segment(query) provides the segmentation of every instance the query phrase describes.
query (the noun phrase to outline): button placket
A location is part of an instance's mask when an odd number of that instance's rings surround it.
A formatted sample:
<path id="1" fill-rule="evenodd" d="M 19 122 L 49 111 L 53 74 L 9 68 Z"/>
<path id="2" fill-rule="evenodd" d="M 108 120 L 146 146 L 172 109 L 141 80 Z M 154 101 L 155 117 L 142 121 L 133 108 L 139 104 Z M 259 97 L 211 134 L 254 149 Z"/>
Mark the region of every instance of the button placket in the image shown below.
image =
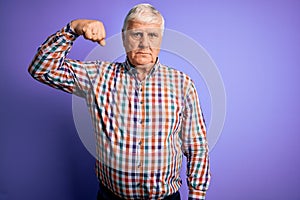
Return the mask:
<path id="1" fill-rule="evenodd" d="M 142 160 L 140 156 L 141 150 L 141 136 L 140 134 L 142 130 L 143 119 L 142 118 L 142 105 L 143 103 L 142 98 L 142 94 L 143 88 L 142 90 L 143 84 L 143 83 L 138 81 L 137 83 L 136 81 L 136 88 L 135 86 L 136 94 L 136 100 L 137 106 L 136 104 L 137 110 L 137 134 L 139 135 L 136 135 L 137 139 L 136 144 L 137 155 L 136 166 L 137 172 L 140 172 L 142 167 Z"/>

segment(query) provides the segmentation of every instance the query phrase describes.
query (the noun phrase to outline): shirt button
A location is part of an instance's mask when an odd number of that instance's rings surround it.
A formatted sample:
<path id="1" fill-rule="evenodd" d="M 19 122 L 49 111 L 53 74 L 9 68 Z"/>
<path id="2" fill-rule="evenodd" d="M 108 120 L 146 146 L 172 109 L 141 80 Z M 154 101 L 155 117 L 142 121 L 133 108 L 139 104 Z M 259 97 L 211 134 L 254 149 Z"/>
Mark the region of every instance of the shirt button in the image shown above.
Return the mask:
<path id="1" fill-rule="evenodd" d="M 142 119 L 141 120 L 140 118 L 139 123 L 142 124 Z"/>
<path id="2" fill-rule="evenodd" d="M 140 141 L 139 140 L 138 145 L 141 145 L 143 143 Z"/>
<path id="3" fill-rule="evenodd" d="M 140 104 L 143 104 L 143 101 L 140 101 Z"/>

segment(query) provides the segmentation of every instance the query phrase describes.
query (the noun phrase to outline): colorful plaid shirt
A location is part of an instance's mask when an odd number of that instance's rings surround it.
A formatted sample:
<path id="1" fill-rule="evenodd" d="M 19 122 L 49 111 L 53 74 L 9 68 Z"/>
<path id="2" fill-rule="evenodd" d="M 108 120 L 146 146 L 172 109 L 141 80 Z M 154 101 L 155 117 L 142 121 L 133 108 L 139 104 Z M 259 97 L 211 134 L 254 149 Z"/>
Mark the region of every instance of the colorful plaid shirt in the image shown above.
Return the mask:
<path id="1" fill-rule="evenodd" d="M 48 38 L 40 47 L 29 68 L 30 74 L 39 81 L 59 89 L 85 98 L 92 120 L 96 137 L 96 150 L 97 154 L 96 171 L 99 181 L 115 194 L 125 199 L 161 199 L 177 191 L 181 185 L 180 171 L 183 153 L 187 158 L 187 179 L 189 191 L 189 199 L 205 199 L 205 195 L 209 185 L 210 177 L 207 142 L 205 125 L 194 84 L 188 76 L 181 72 L 161 64 L 158 60 L 144 81 L 138 81 L 135 69 L 128 61 L 122 62 L 87 61 L 83 62 L 65 58 L 77 36 L 70 28 L 69 24 L 64 28 Z"/>

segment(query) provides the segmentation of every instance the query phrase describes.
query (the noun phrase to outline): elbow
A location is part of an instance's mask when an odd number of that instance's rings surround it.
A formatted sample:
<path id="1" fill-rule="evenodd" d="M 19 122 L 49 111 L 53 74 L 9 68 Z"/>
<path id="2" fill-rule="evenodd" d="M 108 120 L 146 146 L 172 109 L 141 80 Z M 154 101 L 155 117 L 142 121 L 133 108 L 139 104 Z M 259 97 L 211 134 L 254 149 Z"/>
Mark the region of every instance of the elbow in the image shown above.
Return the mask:
<path id="1" fill-rule="evenodd" d="M 37 79 L 38 75 L 38 73 L 36 73 L 37 71 L 33 65 L 31 64 L 28 68 L 27 70 L 31 77 L 34 77 L 32 78 Z"/>
<path id="2" fill-rule="evenodd" d="M 27 70 L 30 75 L 33 76 L 34 76 L 33 70 L 33 66 L 31 65 L 30 65 Z"/>
<path id="3" fill-rule="evenodd" d="M 27 70 L 30 76 L 34 79 L 40 82 L 43 82 L 45 74 L 45 72 L 44 72 L 35 65 L 33 63 L 31 64 L 30 64 Z"/>
<path id="4" fill-rule="evenodd" d="M 40 75 L 41 77 L 41 73 L 43 70 L 43 64 L 42 59 L 40 55 L 40 52 L 38 51 L 29 65 L 29 66 L 27 70 L 30 75 L 34 78 L 37 79 Z"/>

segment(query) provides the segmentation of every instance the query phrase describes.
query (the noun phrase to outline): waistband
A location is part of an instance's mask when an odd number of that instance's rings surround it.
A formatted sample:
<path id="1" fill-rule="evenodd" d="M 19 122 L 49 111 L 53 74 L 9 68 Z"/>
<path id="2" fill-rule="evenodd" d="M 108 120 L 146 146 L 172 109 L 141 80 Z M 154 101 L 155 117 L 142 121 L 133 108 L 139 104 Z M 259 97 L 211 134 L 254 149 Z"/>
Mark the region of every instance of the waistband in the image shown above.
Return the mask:
<path id="1" fill-rule="evenodd" d="M 114 194 L 114 193 L 101 183 L 99 183 L 99 189 L 97 197 L 97 200 L 126 200 L 122 198 Z M 180 192 L 178 191 L 162 199 L 163 200 L 180 200 Z"/>

